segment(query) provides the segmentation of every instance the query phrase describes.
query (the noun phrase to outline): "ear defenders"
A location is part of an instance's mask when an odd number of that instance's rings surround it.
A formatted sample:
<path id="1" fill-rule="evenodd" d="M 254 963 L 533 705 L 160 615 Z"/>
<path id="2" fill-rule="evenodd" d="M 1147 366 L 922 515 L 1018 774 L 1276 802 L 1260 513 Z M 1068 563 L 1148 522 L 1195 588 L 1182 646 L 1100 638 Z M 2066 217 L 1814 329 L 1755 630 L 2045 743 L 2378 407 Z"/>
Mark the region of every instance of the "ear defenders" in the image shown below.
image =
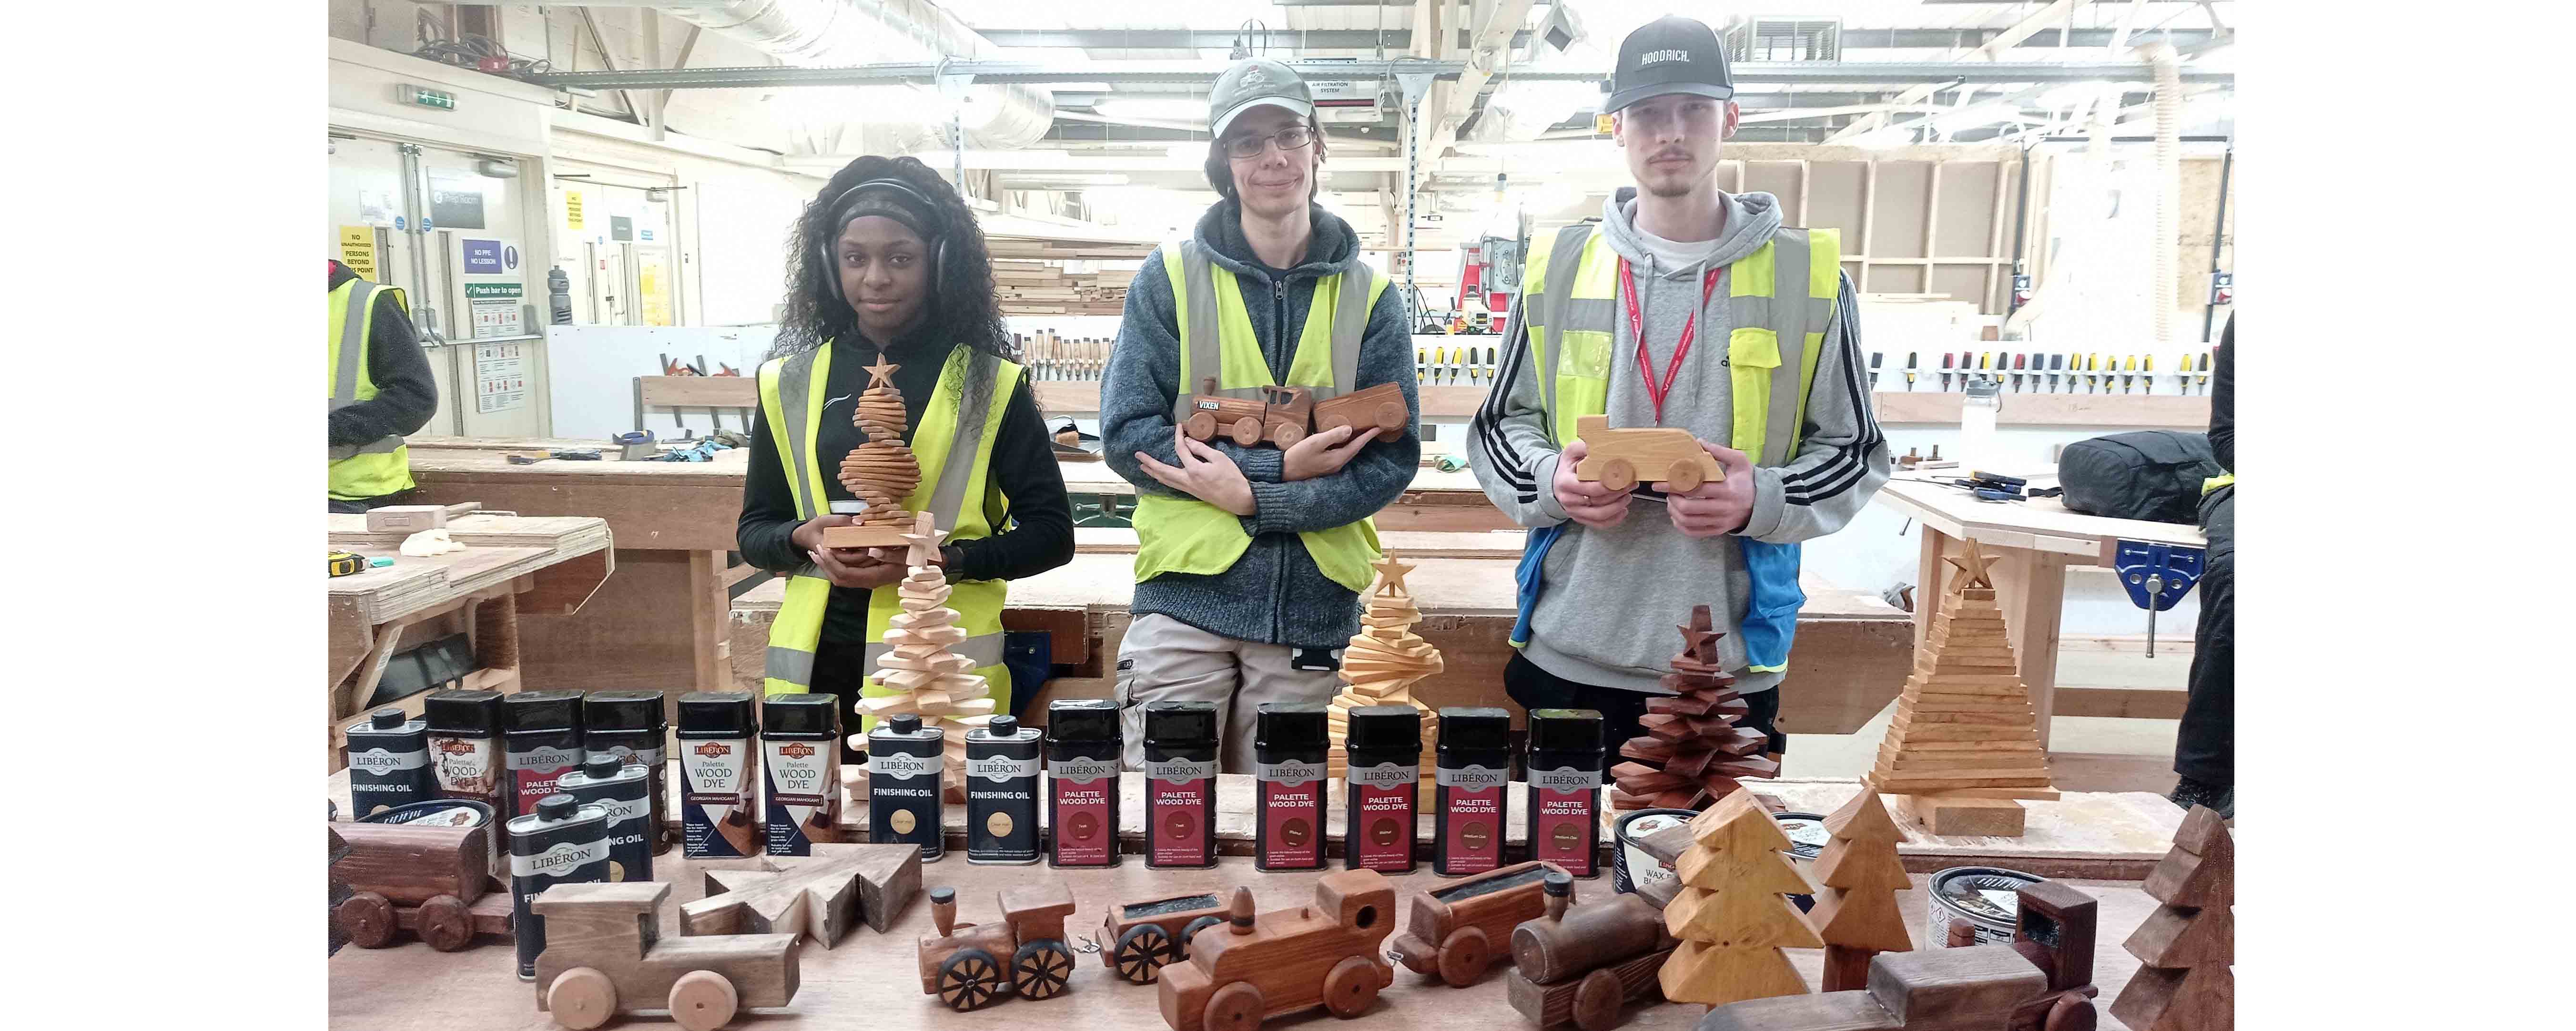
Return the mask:
<path id="1" fill-rule="evenodd" d="M 879 178 L 862 181 L 851 186 L 833 199 L 831 207 L 837 211 L 852 195 L 862 190 L 882 190 L 895 192 L 911 199 L 918 207 L 917 214 L 934 223 L 942 222 L 937 208 L 927 196 L 907 182 L 892 178 Z M 847 299 L 842 293 L 835 258 L 837 227 L 835 233 L 821 242 L 818 257 L 827 287 L 834 297 L 847 303 Z M 937 238 L 934 244 L 933 285 L 948 279 L 948 227 L 942 224 L 935 234 Z"/>

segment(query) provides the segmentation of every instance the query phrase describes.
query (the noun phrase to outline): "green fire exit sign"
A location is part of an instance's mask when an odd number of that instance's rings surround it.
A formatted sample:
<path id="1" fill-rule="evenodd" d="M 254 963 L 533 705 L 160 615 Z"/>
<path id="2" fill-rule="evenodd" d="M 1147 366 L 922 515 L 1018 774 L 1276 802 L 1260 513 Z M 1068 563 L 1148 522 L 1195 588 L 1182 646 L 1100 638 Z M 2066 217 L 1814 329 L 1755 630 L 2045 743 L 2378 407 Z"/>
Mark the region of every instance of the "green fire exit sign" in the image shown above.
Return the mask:
<path id="1" fill-rule="evenodd" d="M 454 97 L 450 92 L 409 84 L 400 84 L 397 89 L 397 97 L 400 102 L 449 111 L 457 109 Z"/>

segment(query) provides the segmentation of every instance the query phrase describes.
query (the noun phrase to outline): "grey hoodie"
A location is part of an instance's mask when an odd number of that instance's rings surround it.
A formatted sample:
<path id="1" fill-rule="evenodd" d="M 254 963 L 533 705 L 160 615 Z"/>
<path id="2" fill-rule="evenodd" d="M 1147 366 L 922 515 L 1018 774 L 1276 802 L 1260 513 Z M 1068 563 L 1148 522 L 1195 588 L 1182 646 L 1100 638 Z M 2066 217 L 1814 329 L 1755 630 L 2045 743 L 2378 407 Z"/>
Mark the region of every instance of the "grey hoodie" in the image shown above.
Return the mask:
<path id="1" fill-rule="evenodd" d="M 1547 556 L 1525 656 L 1542 668 L 1570 682 L 1664 694 L 1659 680 L 1680 648 L 1679 634 L 1657 630 L 1685 619 L 1692 606 L 1708 603 L 1721 628 L 1740 624 L 1751 589 L 1732 537 L 1689 538 L 1673 528 L 1661 503 L 1635 498 L 1623 523 L 1604 530 L 1573 524 L 1551 488 L 1561 452 L 1548 438 L 1538 376 L 1525 341 L 1522 298 L 1516 298 L 1506 327 L 1502 382 L 1471 421 L 1468 448 L 1471 465 L 1492 502 L 1523 526 L 1567 525 Z M 1725 230 L 1715 242 L 1685 243 L 1663 240 L 1635 229 L 1629 189 L 1606 201 L 1598 233 L 1633 266 L 1650 359 L 1659 373 L 1668 366 L 1685 322 L 1697 311 L 1696 343 L 1664 404 L 1662 425 L 1686 429 L 1705 442 L 1728 443 L 1731 435 L 1731 375 L 1723 360 L 1733 318 L 1724 281 L 1700 305 L 1700 279 L 1706 267 L 1730 265 L 1757 250 L 1782 225 L 1777 198 L 1767 193 L 1728 194 Z M 1890 454 L 1869 406 L 1850 279 L 1845 275 L 1812 382 L 1801 443 L 1787 465 L 1755 468 L 1753 504 L 1743 535 L 1771 543 L 1799 542 L 1838 531 L 1861 509 L 1892 472 Z M 1636 339 L 1624 315 L 1615 319 L 1607 413 L 1612 426 L 1654 426 L 1654 408 L 1635 366 Z M 1740 636 L 1731 630 L 1720 642 L 1721 661 L 1745 694 L 1776 688 L 1783 673 L 1747 673 Z"/>

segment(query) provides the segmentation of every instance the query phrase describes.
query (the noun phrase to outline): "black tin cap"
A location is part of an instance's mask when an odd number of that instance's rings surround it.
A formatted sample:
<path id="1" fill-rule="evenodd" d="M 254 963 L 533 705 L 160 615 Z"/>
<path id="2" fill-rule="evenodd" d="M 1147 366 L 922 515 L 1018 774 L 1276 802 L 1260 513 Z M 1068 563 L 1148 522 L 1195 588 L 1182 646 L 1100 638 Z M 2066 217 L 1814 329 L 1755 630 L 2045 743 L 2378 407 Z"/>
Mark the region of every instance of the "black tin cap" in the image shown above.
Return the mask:
<path id="1" fill-rule="evenodd" d="M 912 735 L 921 731 L 921 720 L 917 714 L 899 714 L 886 721 L 884 725 L 891 733 L 898 735 Z"/>
<path id="2" fill-rule="evenodd" d="M 534 811 L 541 821 L 554 822 L 569 819 L 574 815 L 579 802 L 574 796 L 564 793 L 557 793 L 542 798 L 537 804 Z"/>
<path id="3" fill-rule="evenodd" d="M 500 729 L 502 693 L 488 690 L 447 689 L 431 693 L 426 699 L 424 712 L 430 731 L 437 733 L 450 733 L 462 736 L 489 736 Z"/>
<path id="4" fill-rule="evenodd" d="M 597 731 L 659 730 L 664 728 L 664 693 L 656 690 L 593 691 L 584 699 L 584 720 L 588 730 Z"/>
<path id="5" fill-rule="evenodd" d="M 1145 708 L 1144 733 L 1146 740 L 1163 744 L 1213 742 L 1217 740 L 1217 715 L 1214 702 L 1196 701 L 1164 701 L 1149 703 Z"/>
<path id="6" fill-rule="evenodd" d="M 1295 749 L 1328 746 L 1328 711 L 1325 706 L 1293 703 L 1261 703 L 1256 710 L 1256 747 Z"/>
<path id="7" fill-rule="evenodd" d="M 1123 736 L 1119 711 L 1114 701 L 1105 699 L 1081 699 L 1051 701 L 1048 711 L 1047 735 L 1050 741 L 1093 741 L 1120 742 Z"/>
<path id="8" fill-rule="evenodd" d="M 1393 750 L 1411 750 L 1417 752 L 1421 749 L 1421 712 L 1409 706 L 1397 705 L 1355 707 L 1349 710 L 1346 744 L 1348 749 Z"/>
<path id="9" fill-rule="evenodd" d="M 617 757 L 603 755 L 587 759 L 581 768 L 581 772 L 592 781 L 614 779 L 624 765 L 623 761 Z"/>
<path id="10" fill-rule="evenodd" d="M 1492 707 L 1448 707 L 1438 710 L 1438 746 L 1445 749 L 1509 751 L 1511 714 L 1505 709 Z"/>
<path id="11" fill-rule="evenodd" d="M 838 734 L 837 707 L 841 700 L 838 695 L 826 693 L 787 693 L 764 696 L 760 722 L 768 732 Z"/>
<path id="12" fill-rule="evenodd" d="M 717 691 L 713 692 L 692 692 L 681 695 L 678 703 L 680 731 L 721 732 L 726 731 L 748 733 L 755 728 L 753 693 L 746 691 Z"/>
<path id="13" fill-rule="evenodd" d="M 1536 709 L 1529 713 L 1529 748 L 1534 751 L 1598 751 L 1605 749 L 1603 716 L 1597 711 L 1588 709 Z"/>
<path id="14" fill-rule="evenodd" d="M 386 707 L 375 710 L 370 714 L 369 723 L 372 728 L 382 730 L 389 730 L 401 727 L 408 719 L 399 707 Z"/>
<path id="15" fill-rule="evenodd" d="M 985 728 L 990 738 L 1012 738 L 1018 735 L 1020 728 L 1016 717 L 1009 715 L 995 715 L 989 719 Z"/>
<path id="16" fill-rule="evenodd" d="M 569 690 L 549 690 L 545 691 L 526 691 L 505 695 L 501 701 L 504 731 L 578 730 L 582 727 L 580 706 L 581 692 Z"/>

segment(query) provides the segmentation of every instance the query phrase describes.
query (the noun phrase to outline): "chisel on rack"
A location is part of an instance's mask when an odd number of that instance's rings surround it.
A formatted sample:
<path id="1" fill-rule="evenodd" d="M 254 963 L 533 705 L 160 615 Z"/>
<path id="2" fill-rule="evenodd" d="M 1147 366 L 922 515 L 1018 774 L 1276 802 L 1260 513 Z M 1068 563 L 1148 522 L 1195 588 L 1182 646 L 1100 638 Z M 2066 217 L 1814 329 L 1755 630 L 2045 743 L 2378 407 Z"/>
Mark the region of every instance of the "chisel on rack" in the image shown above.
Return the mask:
<path id="1" fill-rule="evenodd" d="M 2209 394 L 2211 378 L 2210 374 L 2211 364 L 2211 354 L 2203 351 L 2198 357 L 2197 374 L 2197 386 L 2200 394 L 2205 395 Z"/>
<path id="2" fill-rule="evenodd" d="M 2123 370 L 2119 378 L 2121 393 L 2126 394 L 2131 392 L 2135 380 L 2134 372 L 2137 367 L 2137 358 L 2134 354 L 2126 357 L 2124 365 L 2115 361 L 2114 368 Z"/>
<path id="3" fill-rule="evenodd" d="M 2153 394 L 2154 370 L 2152 353 L 2141 356 L 2143 393 L 2149 395 Z"/>
<path id="4" fill-rule="evenodd" d="M 1873 392 L 1877 389 L 1880 366 L 1883 356 L 1882 352 L 1871 351 L 1869 366 L 1870 370 L 1869 376 L 1870 388 Z"/>
<path id="5" fill-rule="evenodd" d="M 1941 358 L 1940 389 L 1946 392 L 1949 388 L 1954 356 L 1947 352 L 1943 352 Z"/>
<path id="6" fill-rule="evenodd" d="M 1991 352 L 1980 352 L 1977 367 L 1981 374 L 1979 378 L 1990 382 L 1994 379 L 1991 371 L 1993 367 Z"/>
<path id="7" fill-rule="evenodd" d="M 2187 395 L 2191 393 L 2190 374 L 2192 366 L 2191 355 L 2187 352 L 2179 356 L 2175 367 L 2177 371 L 2177 383 L 2175 391 L 2177 395 Z"/>
<path id="8" fill-rule="evenodd" d="M 2047 387 L 2049 392 L 2057 392 L 2060 377 L 2057 370 L 2063 370 L 2065 362 L 2065 355 L 2061 353 L 2049 355 L 2049 367 L 2051 371 L 2047 378 Z"/>
<path id="9" fill-rule="evenodd" d="M 2025 385 L 2028 353 L 2014 354 L 2013 366 L 2013 392 L 2022 392 Z"/>
<path id="10" fill-rule="evenodd" d="M 1911 392 L 1916 380 L 1917 361 L 1919 352 L 1909 352 L 1906 361 L 1903 372 L 1907 392 Z"/>

